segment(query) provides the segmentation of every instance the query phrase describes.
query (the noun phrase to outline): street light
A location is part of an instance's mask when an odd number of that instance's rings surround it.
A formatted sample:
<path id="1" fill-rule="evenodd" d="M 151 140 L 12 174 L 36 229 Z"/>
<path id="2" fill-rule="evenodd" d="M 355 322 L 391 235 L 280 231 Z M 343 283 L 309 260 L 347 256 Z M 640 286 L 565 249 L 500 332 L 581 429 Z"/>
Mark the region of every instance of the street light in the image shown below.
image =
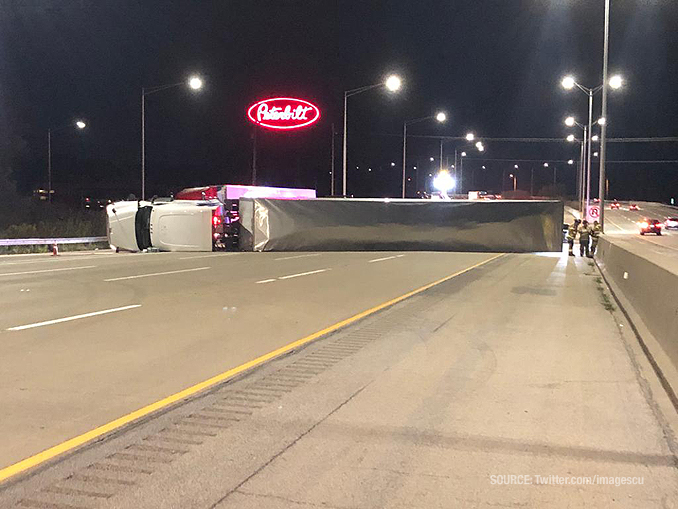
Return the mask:
<path id="1" fill-rule="evenodd" d="M 549 163 L 547 162 L 546 162 L 542 165 L 545 167 L 549 167 Z"/>
<path id="2" fill-rule="evenodd" d="M 395 75 L 390 75 L 382 82 L 345 91 L 344 94 L 344 107 L 343 130 L 343 142 L 342 165 L 342 179 L 343 177 L 342 188 L 343 196 L 346 196 L 347 192 L 347 103 L 348 97 L 355 95 L 377 88 L 384 87 L 391 92 L 397 92 L 402 86 L 402 82 L 399 76 Z"/>
<path id="3" fill-rule="evenodd" d="M 515 164 L 514 167 L 516 169 L 520 168 L 519 167 L 518 164 Z"/>
<path id="4" fill-rule="evenodd" d="M 146 96 L 165 90 L 187 84 L 190 89 L 194 91 L 197 91 L 203 88 L 203 81 L 198 75 L 191 75 L 187 82 L 180 82 L 152 87 L 142 87 L 141 92 L 141 199 L 145 201 L 145 100 Z"/>
<path id="5" fill-rule="evenodd" d="M 517 189 L 517 178 L 514 174 L 510 174 L 509 176 L 513 181 L 513 191 L 515 192 Z"/>
<path id="6" fill-rule="evenodd" d="M 602 126 L 606 125 L 606 118 L 604 117 L 602 117 L 597 120 L 598 125 Z"/>
<path id="7" fill-rule="evenodd" d="M 620 75 L 616 75 L 612 77 L 611 77 L 609 81 L 609 84 L 612 89 L 618 89 L 622 87 L 623 85 L 623 79 Z"/>
<path id="8" fill-rule="evenodd" d="M 448 190 L 454 189 L 456 185 L 456 181 L 450 174 L 447 170 L 441 170 L 436 176 L 433 181 L 433 185 L 439 192 L 447 194 Z"/>
<path id="9" fill-rule="evenodd" d="M 572 165 L 574 164 L 574 160 L 573 159 L 569 159 L 567 162 L 568 165 Z"/>
<path id="10" fill-rule="evenodd" d="M 51 203 L 53 191 L 52 190 L 52 164 L 51 137 L 52 133 L 66 128 L 71 127 L 71 124 L 67 124 L 56 128 L 48 128 L 47 132 L 48 156 L 48 203 Z M 83 130 L 87 125 L 85 121 L 81 119 L 79 119 L 74 122 L 74 126 L 79 130 Z"/>
<path id="11" fill-rule="evenodd" d="M 475 137 L 474 133 L 470 132 L 466 134 L 466 140 L 470 142 L 474 140 L 475 138 Z"/>
<path id="12" fill-rule="evenodd" d="M 567 139 L 568 142 L 574 142 L 576 139 L 574 135 L 573 134 L 569 134 L 566 139 Z"/>
<path id="13" fill-rule="evenodd" d="M 407 127 L 410 125 L 434 118 L 440 123 L 446 122 L 447 117 L 444 112 L 439 112 L 436 114 L 407 121 L 403 122 L 403 149 L 402 172 L 402 198 L 406 198 L 406 161 L 407 139 Z M 434 161 L 434 157 L 430 157 L 431 162 Z M 442 156 L 441 158 L 441 169 L 442 167 Z M 392 163 L 392 167 L 396 164 Z"/>
<path id="14" fill-rule="evenodd" d="M 392 75 L 387 78 L 387 79 L 385 83 L 386 88 L 391 91 L 393 92 L 398 91 L 401 87 L 401 79 L 396 75 Z"/>
<path id="15" fill-rule="evenodd" d="M 574 77 L 570 76 L 565 77 L 561 83 L 564 88 L 569 90 L 576 87 L 588 96 L 588 126 L 587 130 L 589 138 L 587 142 L 588 161 L 587 162 L 587 179 L 590 188 L 591 168 L 591 140 L 593 108 L 593 96 L 598 92 L 602 90 L 602 117 L 598 122 L 602 127 L 601 133 L 602 143 L 601 150 L 604 154 L 605 134 L 605 117 L 607 109 L 607 88 L 606 83 L 610 88 L 619 89 L 623 84 L 623 78 L 618 75 L 613 76 L 608 82 L 607 71 L 607 60 L 609 36 L 609 0 L 606 0 L 605 15 L 605 31 L 604 54 L 603 84 L 593 88 L 586 87 L 578 83 Z M 599 188 L 601 213 L 604 208 L 604 155 L 601 157 L 601 167 Z M 587 210 L 589 197 L 587 193 Z"/>
<path id="16" fill-rule="evenodd" d="M 576 83 L 574 78 L 570 76 L 568 76 L 562 79 L 562 86 L 566 89 L 572 89 L 575 85 Z"/>
<path id="17" fill-rule="evenodd" d="M 599 141 L 599 137 L 598 135 L 594 135 L 591 137 L 591 141 L 593 142 L 597 142 Z"/>
<path id="18" fill-rule="evenodd" d="M 570 116 L 565 119 L 565 125 L 569 127 L 573 127 L 576 123 L 576 121 L 574 117 Z"/>
<path id="19" fill-rule="evenodd" d="M 194 90 L 198 90 L 202 88 L 203 86 L 203 82 L 201 78 L 197 76 L 194 76 L 189 79 L 189 87 Z"/>

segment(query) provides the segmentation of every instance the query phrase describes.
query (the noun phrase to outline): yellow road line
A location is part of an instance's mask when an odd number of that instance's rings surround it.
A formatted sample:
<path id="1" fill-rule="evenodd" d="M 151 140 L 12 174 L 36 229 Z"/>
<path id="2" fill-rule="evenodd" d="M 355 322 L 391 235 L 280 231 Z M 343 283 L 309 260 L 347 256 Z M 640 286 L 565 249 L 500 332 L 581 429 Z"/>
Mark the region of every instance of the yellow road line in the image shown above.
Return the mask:
<path id="1" fill-rule="evenodd" d="M 61 443 L 0 470 L 0 482 L 63 454 L 152 413 L 187 398 L 250 369 L 337 330 L 440 284 L 488 263 L 506 254 L 499 254 L 414 290 L 336 323 L 326 328 L 263 355 L 174 394 L 148 405 L 112 421 Z"/>

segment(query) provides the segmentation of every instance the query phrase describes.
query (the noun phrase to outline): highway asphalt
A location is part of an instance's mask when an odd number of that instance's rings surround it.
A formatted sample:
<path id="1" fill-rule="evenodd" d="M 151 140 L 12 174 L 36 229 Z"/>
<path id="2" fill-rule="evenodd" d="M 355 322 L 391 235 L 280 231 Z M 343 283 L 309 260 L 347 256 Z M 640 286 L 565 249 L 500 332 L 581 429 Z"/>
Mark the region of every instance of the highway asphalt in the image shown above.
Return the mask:
<path id="1" fill-rule="evenodd" d="M 667 230 L 662 227 L 662 235 L 648 234 L 641 236 L 638 223 L 645 219 L 657 219 L 662 222 L 668 217 L 678 217 L 678 208 L 651 202 L 620 202 L 621 208 L 614 210 L 605 209 L 606 233 L 617 243 L 634 253 L 678 274 L 678 230 Z M 628 210 L 631 203 L 638 205 L 639 211 Z"/>
<path id="2" fill-rule="evenodd" d="M 74 508 L 293 508 L 604 507 L 674 507 L 678 494 L 674 412 L 621 313 L 609 310 L 591 260 L 550 253 L 499 256 L 468 253 L 266 253 L 213 256 L 178 254 L 86 257 L 3 267 L 1 273 L 93 265 L 91 269 L 11 276 L 19 317 L 3 318 L 0 340 L 4 407 L 1 448 L 17 457 L 133 409 L 338 320 L 444 276 L 457 275 L 285 357 L 266 364 L 252 374 L 159 415 L 20 480 L 0 486 L 0 507 Z M 27 329 L 6 330 L 75 313 L 142 304 L 135 308 Z M 47 304 L 60 290 L 62 301 Z"/>
<path id="3" fill-rule="evenodd" d="M 100 253 L 0 257 L 0 399 L 3 408 L 0 423 L 0 468 L 13 463 L 303 337 L 412 290 L 494 256 L 490 254 L 458 253 L 170 253 L 122 254 Z"/>

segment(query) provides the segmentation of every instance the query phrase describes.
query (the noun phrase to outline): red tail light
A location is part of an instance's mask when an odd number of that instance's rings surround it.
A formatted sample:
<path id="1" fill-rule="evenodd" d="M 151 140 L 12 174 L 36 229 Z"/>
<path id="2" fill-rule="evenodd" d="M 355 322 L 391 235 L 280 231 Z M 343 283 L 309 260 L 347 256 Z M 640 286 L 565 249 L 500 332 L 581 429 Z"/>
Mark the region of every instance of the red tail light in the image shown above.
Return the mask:
<path id="1" fill-rule="evenodd" d="M 212 219 L 213 227 L 217 227 L 218 226 L 222 223 L 222 219 L 219 213 L 218 209 L 215 209 L 212 214 Z"/>

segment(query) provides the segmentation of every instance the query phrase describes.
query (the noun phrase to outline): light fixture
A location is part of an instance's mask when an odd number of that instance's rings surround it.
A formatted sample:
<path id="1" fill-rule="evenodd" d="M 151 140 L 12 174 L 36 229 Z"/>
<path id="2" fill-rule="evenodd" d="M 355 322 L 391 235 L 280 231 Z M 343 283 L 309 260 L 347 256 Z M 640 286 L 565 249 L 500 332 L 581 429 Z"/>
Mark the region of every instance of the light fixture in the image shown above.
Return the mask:
<path id="1" fill-rule="evenodd" d="M 567 161 L 568 165 L 572 165 L 574 164 L 574 160 L 571 159 Z"/>
<path id="2" fill-rule="evenodd" d="M 567 139 L 568 142 L 574 142 L 576 138 L 575 138 L 574 134 L 569 134 L 566 139 Z"/>
<path id="3" fill-rule="evenodd" d="M 445 113 L 443 112 L 438 112 L 436 116 L 436 120 L 441 123 L 446 121 L 447 117 Z"/>
<path id="4" fill-rule="evenodd" d="M 574 126 L 576 121 L 574 117 L 570 116 L 565 119 L 565 125 L 569 127 L 570 127 Z"/>
<path id="5" fill-rule="evenodd" d="M 614 89 L 618 89 L 622 87 L 623 85 L 623 80 L 622 76 L 618 75 L 614 75 L 609 79 L 609 83 L 610 87 Z"/>
<path id="6" fill-rule="evenodd" d="M 86 123 L 85 122 L 81 120 L 77 120 L 75 123 L 76 127 L 79 129 L 83 129 L 86 127 Z"/>
<path id="7" fill-rule="evenodd" d="M 465 138 L 466 138 L 467 141 L 472 141 L 476 138 L 475 137 L 474 133 L 470 132 L 468 133 L 467 133 Z"/>
<path id="8" fill-rule="evenodd" d="M 433 181 L 433 185 L 438 191 L 446 193 L 449 190 L 453 189 L 456 185 L 455 179 L 451 176 L 449 172 L 445 170 L 441 170 L 436 176 Z"/>
<path id="9" fill-rule="evenodd" d="M 566 89 L 572 89 L 575 85 L 576 83 L 574 78 L 570 76 L 566 76 L 562 81 L 562 86 Z"/>
<path id="10" fill-rule="evenodd" d="M 192 76 L 191 78 L 190 76 L 188 83 L 190 88 L 194 90 L 198 90 L 202 88 L 203 86 L 203 81 L 200 77 L 196 76 Z"/>
<path id="11" fill-rule="evenodd" d="M 591 137 L 591 141 L 596 142 L 600 141 L 599 140 L 599 136 L 598 135 L 594 135 Z"/>
<path id="12" fill-rule="evenodd" d="M 398 91 L 401 87 L 402 82 L 401 81 L 400 77 L 396 75 L 391 75 L 385 80 L 385 85 L 388 90 L 393 92 Z"/>
<path id="13" fill-rule="evenodd" d="M 598 124 L 602 126 L 606 124 L 606 119 L 605 117 L 601 117 L 597 122 Z"/>
<path id="14" fill-rule="evenodd" d="M 549 167 L 549 163 L 547 162 L 546 162 L 542 165 L 545 167 Z"/>

